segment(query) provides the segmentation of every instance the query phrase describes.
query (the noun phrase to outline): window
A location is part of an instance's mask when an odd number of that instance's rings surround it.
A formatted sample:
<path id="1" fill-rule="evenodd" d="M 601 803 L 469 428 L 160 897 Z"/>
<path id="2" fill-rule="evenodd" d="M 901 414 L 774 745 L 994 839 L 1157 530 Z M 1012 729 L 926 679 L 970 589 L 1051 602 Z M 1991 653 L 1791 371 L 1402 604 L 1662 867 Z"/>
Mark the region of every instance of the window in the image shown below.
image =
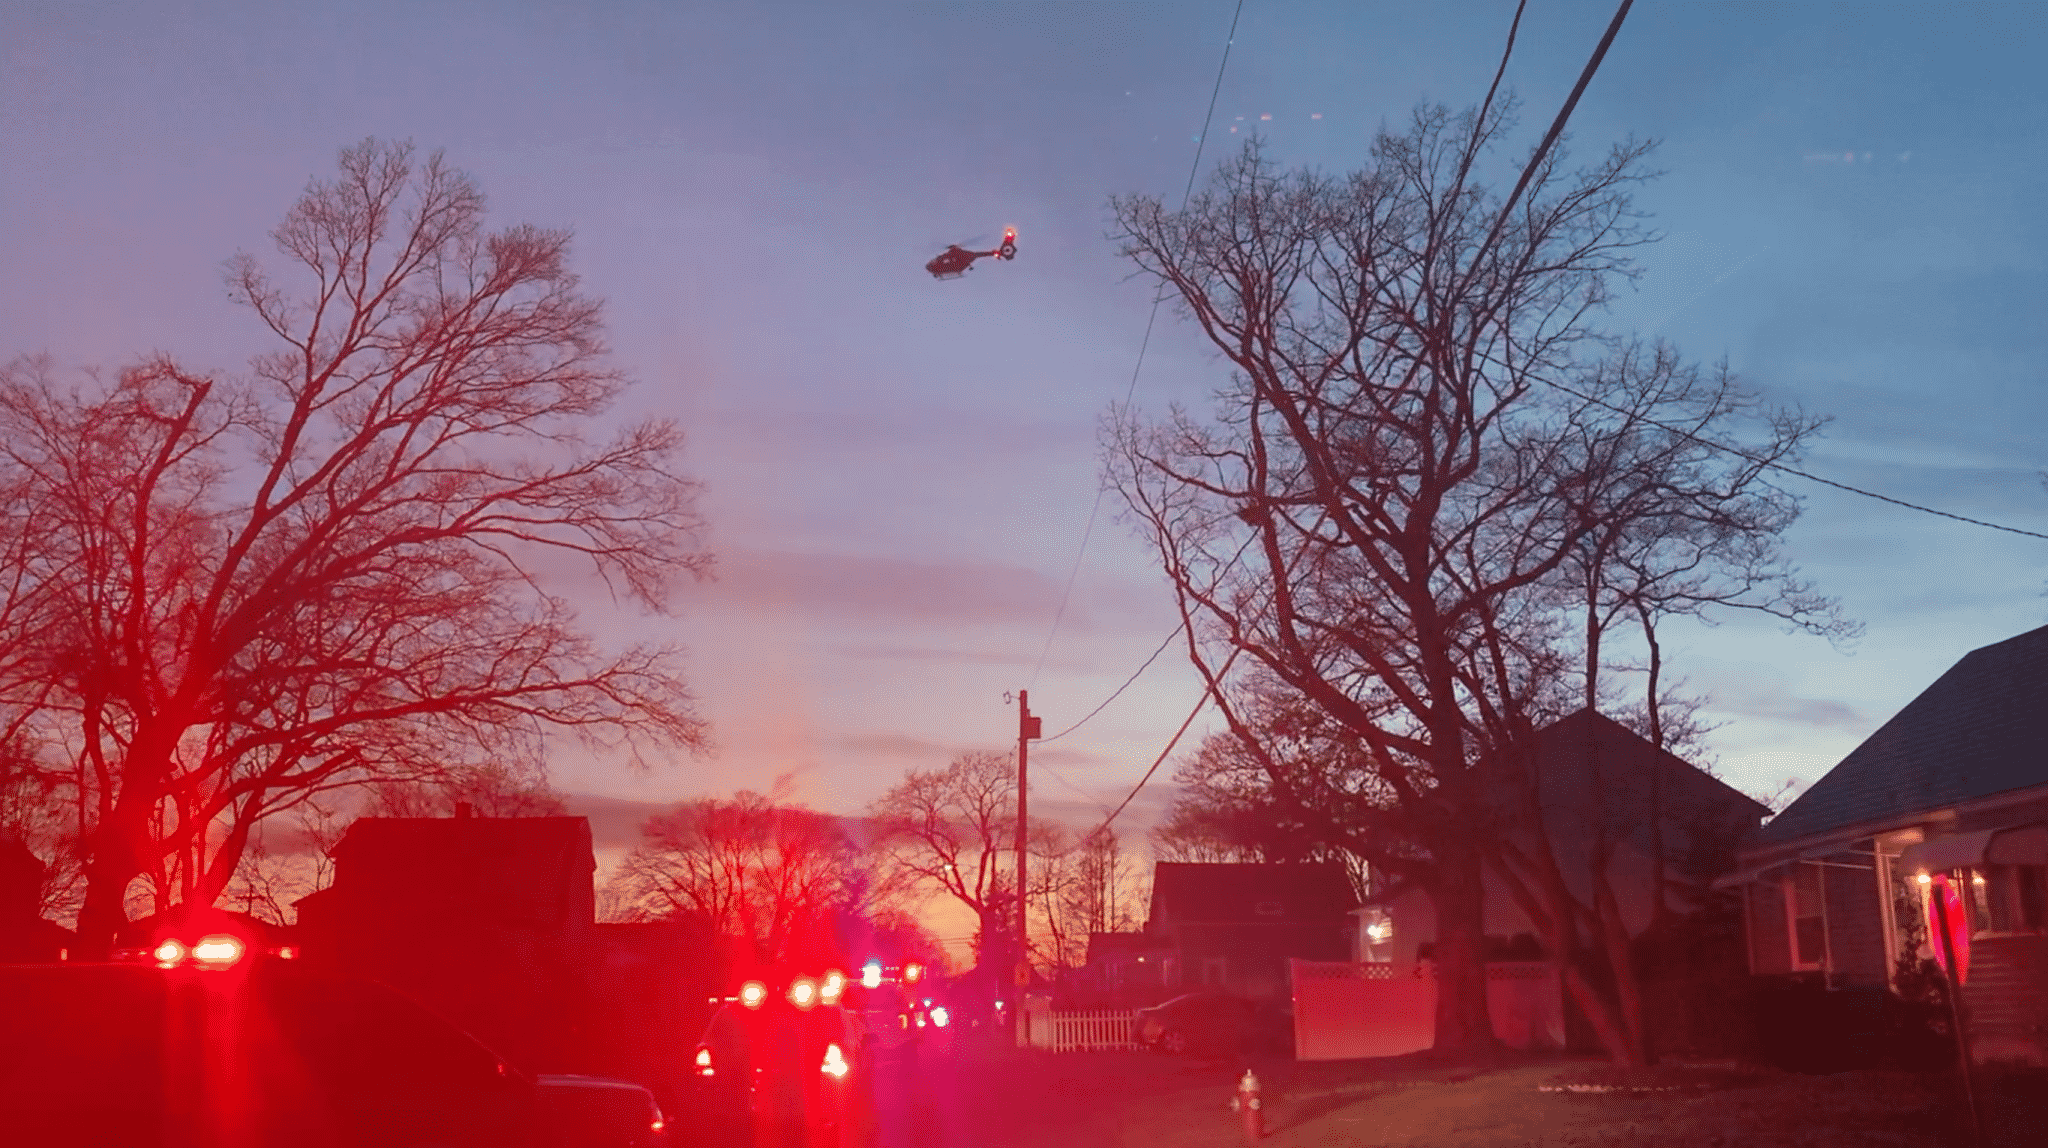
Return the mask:
<path id="1" fill-rule="evenodd" d="M 2048 927 L 2048 907 L 2048 867 L 2037 865 L 1990 864 L 1971 872 L 1966 901 L 1970 906 L 1972 930 L 2008 933 L 2041 932 Z"/>
<path id="2" fill-rule="evenodd" d="M 1824 962 L 1826 945 L 1822 879 L 1820 866 L 1799 862 L 1793 865 L 1787 878 L 1786 901 L 1792 940 L 1793 968 L 1798 969 L 1820 968 Z"/>

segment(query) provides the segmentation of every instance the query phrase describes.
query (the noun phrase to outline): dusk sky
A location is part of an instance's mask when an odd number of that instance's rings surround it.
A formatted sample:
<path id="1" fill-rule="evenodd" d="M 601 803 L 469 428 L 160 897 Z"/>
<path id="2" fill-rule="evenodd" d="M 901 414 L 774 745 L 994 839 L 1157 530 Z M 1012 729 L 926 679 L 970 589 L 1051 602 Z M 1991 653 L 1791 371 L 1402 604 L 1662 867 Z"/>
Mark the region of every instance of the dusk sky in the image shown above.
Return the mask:
<path id="1" fill-rule="evenodd" d="M 1174 629 L 1168 586 L 1098 490 L 1096 423 L 1131 387 L 1152 298 L 1106 237 L 1110 195 L 1147 192 L 1180 202 L 1233 18 L 1234 2 L 692 5 L 661 3 L 113 3 L 17 1 L 0 7 L 0 355 L 46 352 L 74 370 L 164 350 L 194 368 L 232 374 L 266 345 L 255 319 L 229 303 L 218 269 L 238 249 L 269 254 L 268 231 L 343 146 L 373 135 L 442 150 L 490 196 L 492 222 L 573 228 L 584 287 L 607 300 L 616 363 L 636 379 L 626 414 L 673 414 L 687 427 L 719 578 L 678 596 L 673 619 L 591 615 L 607 634 L 672 635 L 684 644 L 717 751 L 643 774 L 567 753 L 554 766 L 560 789 L 651 802 L 775 787 L 819 809 L 854 814 L 909 769 L 1012 743 L 1020 688 L 1054 735 L 1100 704 Z M 1665 234 L 1604 325 L 1672 340 L 1688 358 L 1728 363 L 1770 398 L 1834 418 L 1805 468 L 1838 481 L 1970 517 L 2048 534 L 2041 445 L 2048 416 L 2048 228 L 2045 223 L 2048 7 L 1645 2 L 1634 9 L 1570 124 L 1575 155 L 1589 160 L 1626 135 L 1663 140 L 1637 204 Z M 1809 503 L 1788 544 L 1805 573 L 1867 629 L 1847 650 L 1749 618 L 1673 635 L 1667 658 L 1710 703 L 1712 766 L 1753 794 L 1818 777 L 1964 653 L 2048 622 L 2048 543 L 1797 482 Z M 1346 171 L 1423 99 L 1464 108 L 1484 96 L 1514 5 L 1245 2 L 1202 156 L 1203 172 L 1257 130 L 1280 163 Z M 1034 752 L 1034 805 L 1080 824 L 1123 797 L 1200 697 L 1196 677 L 1172 648 L 1097 718 Z M 1507 79 L 1524 104 L 1516 155 L 1541 137 L 1612 13 L 1611 4 L 1530 3 Z M 1205 405 L 1223 367 L 1170 307 L 1161 310 L 1134 387 L 1139 406 Z M 992 242 L 1015 226 L 1021 254 L 939 283 L 921 265 L 950 242 Z M 1161 783 L 1132 809 L 1142 828 L 1171 794 Z"/>

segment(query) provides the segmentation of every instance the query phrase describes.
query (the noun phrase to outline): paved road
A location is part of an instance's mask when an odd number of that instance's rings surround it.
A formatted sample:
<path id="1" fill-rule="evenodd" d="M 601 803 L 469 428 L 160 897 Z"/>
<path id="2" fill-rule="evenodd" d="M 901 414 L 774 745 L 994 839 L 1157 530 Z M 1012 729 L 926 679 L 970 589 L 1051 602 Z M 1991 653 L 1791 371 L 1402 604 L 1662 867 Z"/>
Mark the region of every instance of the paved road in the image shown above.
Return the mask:
<path id="1" fill-rule="evenodd" d="M 875 1099 L 878 1148 L 1096 1148 L 1101 1145 L 1149 1143 L 1150 1137 L 1127 1122 L 1134 1109 L 1183 1114 L 1188 1121 L 1223 1124 L 1229 1119 L 1225 1109 L 1238 1066 L 1140 1054 L 1045 1054 L 969 1042 L 947 1050 L 928 1046 L 883 1053 L 876 1058 Z"/>

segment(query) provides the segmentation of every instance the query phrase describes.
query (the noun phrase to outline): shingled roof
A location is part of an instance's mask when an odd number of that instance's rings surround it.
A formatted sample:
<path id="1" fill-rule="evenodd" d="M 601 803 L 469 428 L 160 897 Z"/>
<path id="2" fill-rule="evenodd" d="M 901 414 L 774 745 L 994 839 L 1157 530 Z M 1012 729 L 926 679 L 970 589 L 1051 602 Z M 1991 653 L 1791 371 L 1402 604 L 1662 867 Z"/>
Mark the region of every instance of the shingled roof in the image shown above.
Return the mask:
<path id="1" fill-rule="evenodd" d="M 1212 922 L 1313 921 L 1341 918 L 1358 904 L 1344 867 L 1334 862 L 1293 863 L 1160 863 L 1155 866 L 1151 908 L 1153 922 Z"/>
<path id="2" fill-rule="evenodd" d="M 1780 845 L 1851 826 L 1903 823 L 1920 814 L 2009 791 L 2048 784 L 2048 626 L 1971 651 L 1756 834 L 1750 849 Z"/>

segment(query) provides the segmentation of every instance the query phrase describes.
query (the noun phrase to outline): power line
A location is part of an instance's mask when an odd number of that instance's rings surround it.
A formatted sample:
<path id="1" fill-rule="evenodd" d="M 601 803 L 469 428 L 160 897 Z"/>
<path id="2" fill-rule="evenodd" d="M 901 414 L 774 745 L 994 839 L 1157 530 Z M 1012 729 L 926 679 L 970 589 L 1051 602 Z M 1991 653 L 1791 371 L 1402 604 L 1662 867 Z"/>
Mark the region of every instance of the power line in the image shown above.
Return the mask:
<path id="1" fill-rule="evenodd" d="M 1073 732 L 1102 711 L 1128 688 L 1164 651 L 1182 631 L 1184 624 L 1176 626 L 1135 671 L 1105 699 L 1086 715 L 1067 728 L 1049 737 L 1040 740 L 1041 744 L 1056 740 Z"/>
<path id="2" fill-rule="evenodd" d="M 1684 438 L 1702 446 L 1732 454 L 1755 464 L 1840 490 L 1905 508 L 1965 523 L 2029 537 L 2048 540 L 2048 534 L 1974 518 L 1910 502 L 1827 478 L 1750 453 L 1735 446 L 1703 438 L 1687 430 L 1630 411 L 1551 379 L 1537 376 L 1538 380 L 1553 389 Z"/>
<path id="3" fill-rule="evenodd" d="M 1108 828 L 1145 786 L 1161 764 L 1166 760 L 1195 718 L 1210 701 L 1210 693 L 1206 688 L 1201 697 L 1164 748 L 1139 781 L 1119 804 L 1089 836 L 1099 833 Z"/>
<path id="4" fill-rule="evenodd" d="M 1183 193 L 1182 210 L 1185 210 L 1200 169 L 1200 162 L 1213 121 L 1214 110 L 1217 103 L 1243 6 L 1243 0 L 1237 0 L 1232 21 L 1193 158 Z M 1099 486 L 1081 542 L 1045 643 L 1030 682 L 1035 685 L 1061 624 L 1098 518 L 1104 493 Z M 1155 295 L 1124 400 L 1127 406 L 1134 393 L 1164 292 Z"/>

